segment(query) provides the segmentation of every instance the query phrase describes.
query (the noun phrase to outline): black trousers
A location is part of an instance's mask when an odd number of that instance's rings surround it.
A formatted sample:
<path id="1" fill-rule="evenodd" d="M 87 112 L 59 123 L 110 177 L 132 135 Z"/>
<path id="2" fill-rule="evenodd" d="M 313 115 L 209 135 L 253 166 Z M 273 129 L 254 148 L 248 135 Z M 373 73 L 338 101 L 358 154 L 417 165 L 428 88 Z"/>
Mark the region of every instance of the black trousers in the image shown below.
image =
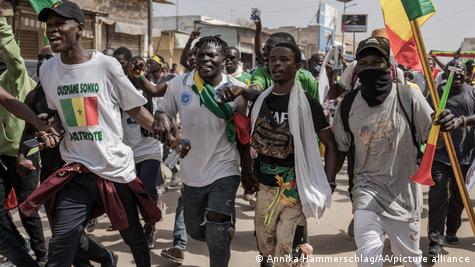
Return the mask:
<path id="1" fill-rule="evenodd" d="M 26 176 L 21 176 L 17 173 L 16 162 L 16 157 L 5 156 L 5 155 L 0 156 L 0 221 L 7 229 L 14 232 L 16 229 L 11 220 L 8 212 L 3 208 L 7 197 L 14 187 L 17 197 L 19 203 L 24 201 L 37 187 L 39 180 L 39 154 L 37 153 L 28 157 L 33 163 L 36 168 L 36 171 L 30 171 Z M 20 213 L 21 222 L 29 236 L 31 241 L 31 247 L 37 258 L 46 258 L 46 253 L 45 240 L 40 216 L 37 212 L 31 217 L 24 216 Z"/>
<path id="2" fill-rule="evenodd" d="M 84 228 L 91 216 L 93 209 L 98 205 L 102 205 L 101 198 L 97 188 L 96 179 L 102 179 L 92 174 L 78 174 L 63 187 L 58 194 L 56 202 L 54 205 L 55 211 L 54 225 L 52 232 L 52 237 L 49 243 L 48 267 L 69 267 L 73 262 L 76 252 L 80 245 L 80 240 L 83 235 Z M 149 250 L 143 230 L 139 219 L 136 201 L 132 192 L 127 184 L 114 183 L 115 187 L 124 207 L 129 222 L 129 226 L 126 230 L 121 230 L 120 233 L 126 244 L 130 247 L 136 266 L 141 267 L 150 267 L 150 257 Z"/>
<path id="3" fill-rule="evenodd" d="M 461 224 L 461 215 L 464 208 L 460 193 L 459 192 L 451 166 L 435 161 L 434 161 L 432 169 L 432 175 L 435 185 L 430 187 L 429 192 L 429 232 L 430 246 L 437 244 L 443 244 L 444 227 L 446 226 L 446 235 L 455 235 Z M 466 177 L 470 165 L 461 165 L 463 177 Z"/>
<path id="4" fill-rule="evenodd" d="M 24 242 L 18 234 L 17 232 L 12 232 L 0 224 L 0 255 L 5 257 L 19 267 L 37 267 L 38 265 L 31 257 L 26 250 L 24 246 Z"/>

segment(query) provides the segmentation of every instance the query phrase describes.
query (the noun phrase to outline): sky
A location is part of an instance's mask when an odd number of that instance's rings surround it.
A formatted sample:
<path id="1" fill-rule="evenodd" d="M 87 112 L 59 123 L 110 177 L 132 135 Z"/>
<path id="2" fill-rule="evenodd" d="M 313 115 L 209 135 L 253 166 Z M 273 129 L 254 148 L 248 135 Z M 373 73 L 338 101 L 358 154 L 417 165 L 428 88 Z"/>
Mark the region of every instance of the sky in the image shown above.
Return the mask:
<path id="1" fill-rule="evenodd" d="M 343 3 L 332 0 L 227 0 L 170 0 L 176 3 L 178 1 L 178 15 L 203 15 L 234 23 L 236 19 L 249 19 L 251 8 L 260 8 L 263 26 L 273 28 L 281 26 L 293 26 L 304 27 L 308 25 L 318 10 L 319 2 L 326 3 L 338 9 L 338 17 L 343 13 Z M 422 27 L 423 36 L 428 50 L 434 49 L 445 50 L 457 50 L 465 37 L 475 37 L 475 27 L 471 26 L 473 17 L 475 13 L 475 0 L 433 0 L 438 12 Z M 354 0 L 350 4 L 356 3 L 357 5 L 347 8 L 347 14 L 368 14 L 368 31 L 384 26 L 379 0 Z M 177 6 L 159 4 L 154 15 L 163 16 L 175 16 L 177 12 Z M 355 37 L 359 40 L 367 37 L 370 33 L 359 33 Z"/>

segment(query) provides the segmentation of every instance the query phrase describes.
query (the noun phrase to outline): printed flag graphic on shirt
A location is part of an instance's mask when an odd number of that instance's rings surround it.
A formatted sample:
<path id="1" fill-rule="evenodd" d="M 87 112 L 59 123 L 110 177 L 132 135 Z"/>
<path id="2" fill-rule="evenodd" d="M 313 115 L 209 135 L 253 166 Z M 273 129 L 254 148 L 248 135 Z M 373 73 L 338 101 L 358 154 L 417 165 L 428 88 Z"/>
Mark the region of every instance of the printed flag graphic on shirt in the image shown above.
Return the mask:
<path id="1" fill-rule="evenodd" d="M 94 126 L 98 125 L 98 110 L 97 99 L 96 95 L 91 97 L 77 97 L 65 99 L 60 99 L 61 106 L 66 122 L 69 127 L 85 127 Z"/>
<path id="2" fill-rule="evenodd" d="M 395 58 L 398 63 L 416 70 L 422 70 L 422 66 L 418 54 L 418 52 L 410 24 L 410 20 L 416 20 L 421 26 L 435 13 L 435 9 L 432 0 L 381 0 L 381 5 L 387 34 L 391 44 L 391 48 Z"/>
<path id="3" fill-rule="evenodd" d="M 59 0 L 31 0 L 29 1 L 31 5 L 35 11 L 37 13 L 38 13 L 44 8 L 52 7 L 55 3 L 59 2 Z"/>

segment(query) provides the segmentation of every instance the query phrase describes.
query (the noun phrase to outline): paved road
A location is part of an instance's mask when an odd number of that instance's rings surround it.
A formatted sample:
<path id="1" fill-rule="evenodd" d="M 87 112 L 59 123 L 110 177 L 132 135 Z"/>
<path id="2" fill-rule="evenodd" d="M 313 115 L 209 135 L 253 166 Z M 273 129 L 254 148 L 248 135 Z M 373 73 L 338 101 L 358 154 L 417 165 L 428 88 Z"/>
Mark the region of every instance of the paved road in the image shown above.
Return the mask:
<path id="1" fill-rule="evenodd" d="M 347 236 L 346 232 L 347 226 L 351 218 L 351 207 L 347 191 L 347 175 L 343 172 L 337 176 L 338 187 L 333 197 L 332 207 L 328 209 L 318 225 L 314 219 L 308 221 L 310 241 L 314 248 L 315 256 L 323 257 L 327 256 L 344 257 L 353 257 L 356 248 L 353 239 Z M 259 266 L 255 259 L 258 254 L 253 233 L 253 224 L 254 212 L 242 197 L 243 190 L 239 190 L 236 203 L 237 217 L 237 230 L 232 245 L 230 267 L 236 267 Z M 172 234 L 174 219 L 174 212 L 177 202 L 178 190 L 170 190 L 164 196 L 169 212 L 157 226 L 158 230 L 155 249 L 151 252 L 153 266 L 162 266 L 169 267 L 177 265 L 159 257 L 161 249 L 171 246 L 172 242 Z M 446 263 L 438 263 L 434 265 L 438 267 L 465 266 L 475 267 L 475 240 L 472 236 L 471 230 L 465 212 L 462 226 L 458 234 L 461 241 L 459 245 L 445 247 L 449 256 L 458 257 L 469 257 L 470 262 L 457 264 L 447 262 L 450 258 L 445 258 Z M 102 216 L 99 221 L 98 228 L 92 235 L 94 239 L 100 241 L 104 246 L 117 252 L 119 256 L 119 267 L 134 266 L 131 255 L 127 247 L 120 238 L 118 232 L 107 232 L 108 221 L 107 217 Z M 205 243 L 190 240 L 185 255 L 183 266 L 208 266 L 207 249 Z M 423 211 L 421 247 L 425 252 L 428 245 L 427 230 L 427 206 Z M 334 267 L 345 266 L 357 266 L 353 263 L 330 263 L 310 263 L 309 266 L 330 266 Z M 49 239 L 51 234 L 43 212 L 43 217 L 46 235 Z M 386 242 L 385 255 L 391 255 L 389 248 L 389 242 Z M 475 205 L 475 191 L 471 195 L 473 205 Z M 19 226 L 18 214 L 14 214 L 15 220 Z M 403 266 L 401 265 L 388 263 L 384 266 Z M 427 205 L 427 193 L 425 189 L 424 198 Z"/>

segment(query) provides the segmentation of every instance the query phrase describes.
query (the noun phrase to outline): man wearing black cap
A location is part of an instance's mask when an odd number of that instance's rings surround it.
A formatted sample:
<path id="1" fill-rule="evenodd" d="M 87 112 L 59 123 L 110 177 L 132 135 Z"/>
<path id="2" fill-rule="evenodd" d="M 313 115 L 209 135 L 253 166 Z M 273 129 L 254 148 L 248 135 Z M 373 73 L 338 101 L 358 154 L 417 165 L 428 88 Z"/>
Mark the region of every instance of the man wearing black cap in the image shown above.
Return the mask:
<path id="1" fill-rule="evenodd" d="M 422 194 L 420 186 L 411 181 L 409 177 L 416 172 L 417 164 L 417 154 L 419 141 L 426 141 L 432 122 L 431 116 L 432 110 L 420 92 L 402 84 L 394 83 L 391 77 L 389 56 L 390 52 L 389 41 L 381 37 L 372 37 L 361 41 L 356 54 L 358 75 L 361 85 L 346 96 L 336 110 L 333 127 L 339 150 L 345 153 L 352 149 L 355 158 L 353 197 L 354 227 L 357 255 L 361 257 L 381 257 L 384 244 L 385 234 L 390 238 L 392 251 L 396 257 L 412 257 L 410 262 L 403 262 L 407 266 L 419 266 L 422 254 L 419 248 L 420 221 L 422 208 Z M 454 119 L 450 111 L 444 111 L 438 122 L 445 123 Z M 358 266 L 383 266 L 383 261 L 373 263 L 358 262 Z"/>
<path id="2" fill-rule="evenodd" d="M 145 222 L 154 223 L 160 219 L 160 212 L 146 192 L 141 182 L 136 177 L 132 150 L 122 142 L 123 136 L 120 111 L 125 110 L 140 126 L 154 133 L 153 117 L 143 106 L 147 101 L 133 86 L 116 60 L 97 51 L 89 51 L 82 48 L 81 37 L 84 27 L 84 16 L 82 10 L 74 3 L 67 1 L 61 1 L 51 8 L 44 8 L 39 15 L 39 20 L 46 22 L 47 34 L 52 49 L 57 55 L 44 63 L 40 70 L 40 80 L 43 86 L 47 102 L 48 108 L 57 111 L 65 134 L 60 146 L 61 155 L 66 165 L 48 178 L 20 207 L 21 211 L 27 215 L 37 208 L 51 197 L 55 200 L 49 210 L 50 214 L 54 216 L 51 239 L 49 243 L 48 266 L 71 266 L 84 228 L 89 219 L 105 211 L 110 218 L 113 228 L 119 230 L 126 244 L 130 247 L 136 266 L 146 267 L 150 266 L 150 256 L 145 236 L 138 216 L 137 207 L 138 204 Z"/>

